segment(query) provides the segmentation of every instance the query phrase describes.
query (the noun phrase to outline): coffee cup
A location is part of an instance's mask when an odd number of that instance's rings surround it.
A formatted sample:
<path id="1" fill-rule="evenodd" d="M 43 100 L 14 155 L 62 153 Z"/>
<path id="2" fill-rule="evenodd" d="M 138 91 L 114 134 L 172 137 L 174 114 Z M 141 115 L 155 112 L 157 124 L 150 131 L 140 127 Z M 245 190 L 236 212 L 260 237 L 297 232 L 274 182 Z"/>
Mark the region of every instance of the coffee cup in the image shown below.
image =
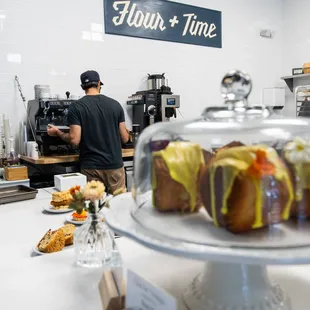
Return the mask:
<path id="1" fill-rule="evenodd" d="M 37 143 L 33 143 L 31 146 L 31 158 L 35 159 L 35 160 L 39 159 L 39 158 L 38 144 Z"/>
<path id="2" fill-rule="evenodd" d="M 32 157 L 32 153 L 34 145 L 35 146 L 37 146 L 37 143 L 34 141 L 28 141 L 27 144 L 27 148 L 26 152 L 28 153 L 26 153 L 28 157 Z"/>

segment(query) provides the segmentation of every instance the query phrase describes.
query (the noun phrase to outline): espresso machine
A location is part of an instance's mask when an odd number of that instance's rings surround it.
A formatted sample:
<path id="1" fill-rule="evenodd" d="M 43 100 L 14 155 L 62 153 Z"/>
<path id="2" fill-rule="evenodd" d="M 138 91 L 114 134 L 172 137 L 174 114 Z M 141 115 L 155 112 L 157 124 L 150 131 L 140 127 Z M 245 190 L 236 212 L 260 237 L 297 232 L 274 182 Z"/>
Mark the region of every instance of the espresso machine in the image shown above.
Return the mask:
<path id="1" fill-rule="evenodd" d="M 69 132 L 68 119 L 67 121 L 68 110 L 71 104 L 73 104 L 76 100 L 69 99 L 70 95 L 70 92 L 66 92 L 66 99 L 42 98 L 38 97 L 34 100 L 28 101 L 27 114 L 28 120 L 27 131 L 28 141 L 34 140 L 37 142 L 41 155 L 59 155 L 74 154 L 78 153 L 78 148 L 70 145 L 66 143 L 58 137 L 52 137 L 47 134 L 47 128 L 49 124 L 56 126 L 64 132 Z"/>
<path id="2" fill-rule="evenodd" d="M 158 122 L 169 121 L 171 117 L 177 118 L 176 109 L 180 107 L 180 95 L 175 95 L 171 92 L 171 88 L 167 85 L 166 81 L 165 74 L 154 74 L 152 75 L 148 74 L 148 89 L 144 91 L 138 91 L 133 95 L 128 98 L 127 105 L 132 105 L 132 123 L 139 126 L 141 131 L 148 126 Z"/>

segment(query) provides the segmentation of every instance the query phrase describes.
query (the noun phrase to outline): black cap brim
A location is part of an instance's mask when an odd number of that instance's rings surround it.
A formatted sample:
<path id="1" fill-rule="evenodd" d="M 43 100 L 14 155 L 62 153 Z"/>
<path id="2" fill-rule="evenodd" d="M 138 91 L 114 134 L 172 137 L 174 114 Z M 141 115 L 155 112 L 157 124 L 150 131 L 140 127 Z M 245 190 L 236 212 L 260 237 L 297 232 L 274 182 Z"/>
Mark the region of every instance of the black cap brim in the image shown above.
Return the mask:
<path id="1" fill-rule="evenodd" d="M 101 86 L 104 85 L 100 80 L 100 84 Z"/>

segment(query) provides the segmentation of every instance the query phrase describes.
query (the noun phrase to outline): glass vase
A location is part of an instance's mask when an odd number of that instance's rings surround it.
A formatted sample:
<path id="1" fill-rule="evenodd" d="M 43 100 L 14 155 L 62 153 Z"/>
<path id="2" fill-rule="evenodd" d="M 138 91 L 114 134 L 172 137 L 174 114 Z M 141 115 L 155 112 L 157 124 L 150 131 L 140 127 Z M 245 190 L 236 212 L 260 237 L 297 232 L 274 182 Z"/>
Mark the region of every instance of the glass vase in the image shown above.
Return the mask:
<path id="1" fill-rule="evenodd" d="M 111 232 L 105 223 L 103 223 L 97 212 L 93 213 L 89 213 L 89 217 L 88 222 L 83 225 L 75 231 L 74 244 L 76 256 L 76 262 L 78 266 L 90 268 L 97 268 L 101 267 L 110 263 L 112 257 L 113 247 L 113 236 Z"/>

